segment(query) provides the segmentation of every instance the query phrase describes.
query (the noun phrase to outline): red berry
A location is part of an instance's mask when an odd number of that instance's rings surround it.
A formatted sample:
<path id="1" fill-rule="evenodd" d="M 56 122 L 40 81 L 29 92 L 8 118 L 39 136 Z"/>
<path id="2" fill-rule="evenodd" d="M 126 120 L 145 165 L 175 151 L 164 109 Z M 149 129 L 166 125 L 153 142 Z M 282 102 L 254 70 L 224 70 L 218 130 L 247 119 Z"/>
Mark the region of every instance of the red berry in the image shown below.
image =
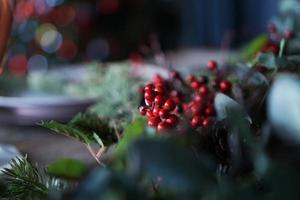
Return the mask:
<path id="1" fill-rule="evenodd" d="M 139 111 L 142 116 L 145 116 L 148 109 L 146 106 L 141 106 L 140 108 L 139 106 Z"/>
<path id="2" fill-rule="evenodd" d="M 166 131 L 171 128 L 170 125 L 169 123 L 168 125 L 168 123 L 164 121 L 165 122 L 160 122 L 157 126 L 157 131 L 160 132 Z"/>
<path id="3" fill-rule="evenodd" d="M 175 125 L 178 123 L 178 117 L 175 115 L 173 114 L 169 116 L 166 120 L 167 123 L 174 126 Z"/>
<path id="4" fill-rule="evenodd" d="M 148 109 L 147 108 L 146 115 L 148 118 L 154 117 L 152 110 Z"/>
<path id="5" fill-rule="evenodd" d="M 163 97 L 160 95 L 159 95 L 155 97 L 154 102 L 156 106 L 161 106 L 164 102 Z"/>
<path id="6" fill-rule="evenodd" d="M 205 85 L 204 85 L 200 87 L 199 90 L 200 95 L 204 96 L 208 94 L 209 92 L 209 90 L 207 86 Z"/>
<path id="7" fill-rule="evenodd" d="M 144 87 L 144 91 L 153 91 L 154 89 L 154 85 L 153 84 L 149 84 Z"/>
<path id="8" fill-rule="evenodd" d="M 184 103 L 182 106 L 182 107 L 185 112 L 189 110 L 189 108 L 188 104 Z"/>
<path id="9" fill-rule="evenodd" d="M 192 113 L 193 115 L 194 113 L 194 115 L 200 112 L 201 108 L 201 104 L 195 103 L 197 104 L 193 104 L 193 107 L 192 105 L 190 109 Z"/>
<path id="10" fill-rule="evenodd" d="M 174 110 L 176 106 L 173 100 L 172 99 L 168 99 L 165 103 L 163 107 L 164 109 L 169 110 Z"/>
<path id="11" fill-rule="evenodd" d="M 172 97 L 172 99 L 176 105 L 179 105 L 181 102 L 181 98 L 179 96 L 176 96 Z"/>
<path id="12" fill-rule="evenodd" d="M 284 38 L 287 39 L 291 39 L 293 35 L 293 32 L 291 31 L 284 31 Z"/>
<path id="13" fill-rule="evenodd" d="M 171 78 L 176 79 L 181 79 L 180 73 L 177 71 L 174 70 L 170 72 L 170 74 Z"/>
<path id="14" fill-rule="evenodd" d="M 156 86 L 154 91 L 161 95 L 163 95 L 165 91 L 165 86 L 163 84 L 160 84 L 156 85 Z"/>
<path id="15" fill-rule="evenodd" d="M 203 118 L 201 116 L 197 115 L 193 117 L 191 121 L 191 126 L 194 128 L 201 126 L 203 122 Z"/>
<path id="16" fill-rule="evenodd" d="M 189 75 L 186 79 L 190 82 L 196 81 L 196 80 L 195 76 L 191 75 Z"/>
<path id="17" fill-rule="evenodd" d="M 194 81 L 191 83 L 191 87 L 195 90 L 199 89 L 201 85 L 199 81 Z"/>
<path id="18" fill-rule="evenodd" d="M 160 108 L 156 106 L 155 106 L 152 111 L 153 116 L 158 117 L 156 116 L 160 116 L 159 115 Z"/>
<path id="19" fill-rule="evenodd" d="M 152 79 L 152 82 L 155 84 L 163 83 L 164 81 L 164 80 L 159 74 L 155 74 Z"/>
<path id="20" fill-rule="evenodd" d="M 226 80 L 222 80 L 219 84 L 219 90 L 224 93 L 229 92 L 231 90 L 232 86 L 230 82 Z"/>
<path id="21" fill-rule="evenodd" d="M 152 127 L 156 127 L 161 121 L 159 117 L 151 117 L 150 119 L 149 117 L 148 124 L 148 125 Z"/>
<path id="22" fill-rule="evenodd" d="M 148 91 L 150 90 L 146 91 L 145 90 L 144 97 L 144 98 L 151 101 L 154 100 L 155 96 L 155 93 L 152 91 Z"/>
<path id="23" fill-rule="evenodd" d="M 145 103 L 147 106 L 151 106 L 153 102 L 154 101 L 150 100 L 145 99 Z"/>
<path id="24" fill-rule="evenodd" d="M 205 102 L 205 98 L 202 96 L 198 95 L 194 97 L 194 101 L 197 103 L 201 104 Z"/>
<path id="25" fill-rule="evenodd" d="M 164 119 L 168 117 L 169 115 L 169 111 L 164 109 L 160 109 L 159 114 L 160 117 Z"/>
<path id="26" fill-rule="evenodd" d="M 211 120 L 207 118 L 208 119 L 204 119 L 202 123 L 202 126 L 205 127 L 209 127 L 212 123 L 212 121 Z"/>
<path id="27" fill-rule="evenodd" d="M 206 115 L 209 116 L 214 116 L 215 115 L 215 111 L 214 107 L 210 105 L 211 106 L 206 107 L 205 112 Z"/>
<path id="28" fill-rule="evenodd" d="M 213 60 L 210 60 L 207 65 L 208 69 L 213 71 L 213 70 L 217 69 L 217 62 Z"/>

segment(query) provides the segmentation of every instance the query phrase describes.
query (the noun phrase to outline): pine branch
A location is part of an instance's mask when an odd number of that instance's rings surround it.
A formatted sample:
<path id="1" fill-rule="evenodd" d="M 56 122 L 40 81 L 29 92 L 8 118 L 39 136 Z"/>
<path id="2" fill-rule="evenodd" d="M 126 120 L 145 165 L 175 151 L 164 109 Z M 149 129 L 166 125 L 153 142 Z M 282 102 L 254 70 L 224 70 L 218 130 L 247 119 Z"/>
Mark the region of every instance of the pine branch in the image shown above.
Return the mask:
<path id="1" fill-rule="evenodd" d="M 118 141 L 117 135 L 115 133 L 116 130 L 109 125 L 109 120 L 101 118 L 94 114 L 77 114 L 68 124 L 62 124 L 54 121 L 46 122 L 42 122 L 41 126 L 50 129 L 57 133 L 72 137 L 86 144 L 98 143 L 97 139 L 94 136 L 95 133 L 98 137 L 97 138 L 101 139 L 101 140 L 105 146 L 115 143 Z"/>
<path id="2" fill-rule="evenodd" d="M 48 176 L 45 170 L 38 169 L 37 167 L 33 165 L 25 158 L 18 158 L 11 161 L 10 168 L 7 168 L 2 171 L 5 175 L 4 180 L 7 187 L 6 191 L 0 194 L 0 199 L 3 198 L 21 200 L 48 199 L 50 190 L 51 192 L 55 191 L 57 192 L 62 190 L 67 187 L 66 183 L 53 177 Z"/>

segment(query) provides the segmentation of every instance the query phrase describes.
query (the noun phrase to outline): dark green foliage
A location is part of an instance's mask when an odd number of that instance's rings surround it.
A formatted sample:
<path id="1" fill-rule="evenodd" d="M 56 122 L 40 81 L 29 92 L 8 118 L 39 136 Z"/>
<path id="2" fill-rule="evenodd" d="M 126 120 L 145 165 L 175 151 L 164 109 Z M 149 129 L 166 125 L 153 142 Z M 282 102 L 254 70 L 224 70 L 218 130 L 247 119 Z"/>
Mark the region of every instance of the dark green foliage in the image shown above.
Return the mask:
<path id="1" fill-rule="evenodd" d="M 103 141 L 104 145 L 109 145 L 117 142 L 116 130 L 109 125 L 109 121 L 98 116 L 94 114 L 77 114 L 68 124 L 62 124 L 54 121 L 46 122 L 41 122 L 41 126 L 52 130 L 60 134 L 75 138 L 83 143 L 88 144 L 97 143 L 94 133 Z"/>

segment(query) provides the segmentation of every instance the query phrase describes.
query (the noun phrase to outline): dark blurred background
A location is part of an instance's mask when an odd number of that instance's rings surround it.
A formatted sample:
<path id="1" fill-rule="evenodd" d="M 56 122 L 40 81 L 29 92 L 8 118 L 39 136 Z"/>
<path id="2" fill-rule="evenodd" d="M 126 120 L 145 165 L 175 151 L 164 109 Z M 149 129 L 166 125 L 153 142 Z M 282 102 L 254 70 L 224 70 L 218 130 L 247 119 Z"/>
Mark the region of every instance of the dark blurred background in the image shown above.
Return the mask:
<path id="1" fill-rule="evenodd" d="M 278 0 L 145 0 L 23 0 L 18 0 L 14 15 L 14 25 L 8 57 L 8 65 L 11 72 L 18 75 L 26 74 L 29 70 L 46 70 L 50 64 L 63 64 L 95 60 L 103 61 L 124 59 L 136 56 L 136 54 L 150 54 L 160 49 L 167 51 L 185 48 L 214 48 L 218 49 L 222 46 L 231 47 L 237 47 L 257 35 L 266 31 L 267 23 L 277 14 Z"/>

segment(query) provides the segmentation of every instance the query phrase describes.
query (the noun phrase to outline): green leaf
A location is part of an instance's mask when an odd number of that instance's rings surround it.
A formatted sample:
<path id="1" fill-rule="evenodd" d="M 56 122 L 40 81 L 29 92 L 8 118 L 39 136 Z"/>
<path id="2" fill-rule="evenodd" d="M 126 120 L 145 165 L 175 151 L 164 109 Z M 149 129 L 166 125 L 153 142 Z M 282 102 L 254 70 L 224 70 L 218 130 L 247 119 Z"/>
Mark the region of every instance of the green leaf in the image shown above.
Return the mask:
<path id="1" fill-rule="evenodd" d="M 109 121 L 98 116 L 94 114 L 77 114 L 68 124 L 62 124 L 54 121 L 46 122 L 42 122 L 41 126 L 52 130 L 57 133 L 72 137 L 86 144 L 97 143 L 97 141 L 94 135 L 95 134 L 103 141 L 104 145 L 109 145 L 117 142 L 117 137 L 113 128 L 109 126 Z"/>
<path id="2" fill-rule="evenodd" d="M 261 35 L 260 35 L 252 40 L 247 46 L 243 49 L 241 54 L 242 54 L 243 59 L 250 59 L 266 45 L 268 41 L 268 36 L 265 34 Z"/>
<path id="3" fill-rule="evenodd" d="M 78 179 L 82 177 L 88 170 L 87 166 L 81 162 L 77 160 L 69 159 L 61 159 L 63 160 L 59 160 L 51 164 L 47 167 L 47 172 L 51 175 L 55 176 L 56 177 L 60 177 L 70 179 Z"/>
<path id="4" fill-rule="evenodd" d="M 142 118 L 138 118 L 127 127 L 124 133 L 122 138 L 118 144 L 118 145 L 115 152 L 115 156 L 120 158 L 121 157 L 125 154 L 128 148 L 132 142 L 143 135 L 145 131 L 145 125 L 146 123 L 144 119 Z"/>

